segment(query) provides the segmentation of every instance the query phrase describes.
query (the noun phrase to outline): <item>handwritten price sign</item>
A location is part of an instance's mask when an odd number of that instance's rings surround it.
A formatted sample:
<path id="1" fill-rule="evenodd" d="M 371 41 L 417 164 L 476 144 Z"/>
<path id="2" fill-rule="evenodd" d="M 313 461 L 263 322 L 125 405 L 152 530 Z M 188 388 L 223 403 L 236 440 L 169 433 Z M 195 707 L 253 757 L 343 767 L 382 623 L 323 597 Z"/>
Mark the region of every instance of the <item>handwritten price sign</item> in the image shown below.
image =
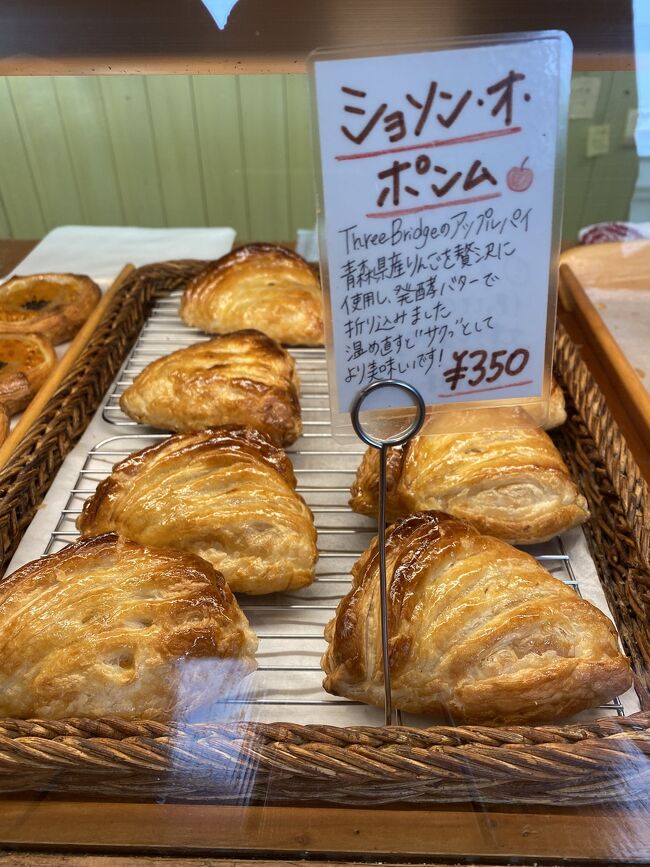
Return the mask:
<path id="1" fill-rule="evenodd" d="M 464 382 L 473 390 L 465 392 L 457 392 L 457 394 L 476 394 L 482 392 L 493 391 L 492 387 L 486 387 L 480 390 L 476 388 L 484 382 L 486 386 L 499 380 L 503 374 L 510 377 L 516 377 L 524 371 L 530 358 L 530 353 L 527 349 L 519 347 L 511 352 L 503 349 L 491 352 L 481 349 L 472 351 L 464 350 L 460 352 L 456 351 L 452 353 L 453 366 L 443 372 L 444 380 L 449 384 L 451 393 L 455 393 L 459 382 Z M 439 395 L 439 398 L 450 396 L 444 393 Z"/>
<path id="2" fill-rule="evenodd" d="M 329 312 L 330 385 L 334 415 L 347 413 L 358 390 L 374 381 L 394 377 L 416 386 L 430 407 L 462 402 L 539 402 L 547 395 L 552 341 L 546 334 L 554 319 L 562 169 L 572 50 L 567 35 L 553 32 L 449 43 L 436 49 L 352 57 L 336 52 L 316 52 L 312 59 L 312 78 L 319 134 L 321 173 L 321 255 Z"/>

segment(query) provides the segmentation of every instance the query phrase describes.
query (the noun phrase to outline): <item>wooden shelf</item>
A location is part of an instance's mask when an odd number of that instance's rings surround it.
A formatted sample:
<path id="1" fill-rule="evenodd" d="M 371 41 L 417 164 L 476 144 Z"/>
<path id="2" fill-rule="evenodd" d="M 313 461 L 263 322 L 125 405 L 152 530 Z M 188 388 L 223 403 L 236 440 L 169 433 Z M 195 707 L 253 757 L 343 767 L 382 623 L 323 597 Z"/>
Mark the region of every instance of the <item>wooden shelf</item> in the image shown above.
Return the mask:
<path id="1" fill-rule="evenodd" d="M 225 30 L 218 29 L 202 0 L 143 0 L 114 0 L 110 3 L 63 0 L 55 4 L 34 0 L 4 0 L 0 13 L 0 75 L 23 75 L 153 73 L 229 73 L 304 72 L 306 56 L 315 48 L 348 45 L 388 45 L 455 36 L 560 29 L 571 35 L 575 52 L 575 70 L 634 69 L 634 48 L 631 0 L 620 0 L 613 6 L 610 0 L 547 0 L 543 3 L 529 3 L 518 0 L 436 0 L 404 0 L 400 4 L 387 0 L 273 0 L 240 0 L 231 11 Z"/>

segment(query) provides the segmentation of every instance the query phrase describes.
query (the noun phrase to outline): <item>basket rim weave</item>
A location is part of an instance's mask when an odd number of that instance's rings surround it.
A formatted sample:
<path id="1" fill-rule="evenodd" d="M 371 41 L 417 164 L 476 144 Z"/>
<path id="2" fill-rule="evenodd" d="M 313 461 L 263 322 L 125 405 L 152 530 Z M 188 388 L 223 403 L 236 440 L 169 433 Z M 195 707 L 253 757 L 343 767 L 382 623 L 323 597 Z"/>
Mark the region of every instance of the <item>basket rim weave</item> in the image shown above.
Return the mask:
<path id="1" fill-rule="evenodd" d="M 593 552 L 598 547 L 597 569 L 634 670 L 643 711 L 630 717 L 607 717 L 585 725 L 505 726 L 434 726 L 429 728 L 301 726 L 288 723 L 235 723 L 219 725 L 183 725 L 107 718 L 100 720 L 0 720 L 0 792 L 30 788 L 147 797 L 163 795 L 190 800 L 290 802 L 300 797 L 339 803 L 445 802 L 479 800 L 496 803 L 598 803 L 616 798 L 635 799 L 650 794 L 650 691 L 646 680 L 650 648 L 638 626 L 649 609 L 650 499 L 647 486 L 606 405 L 605 399 L 564 329 L 559 324 L 555 350 L 556 368 L 573 406 L 573 424 L 583 431 L 588 448 L 574 449 L 585 456 L 574 475 L 594 467 L 590 505 L 609 499 L 616 512 L 612 519 L 624 548 L 613 556 L 598 540 L 598 527 L 587 537 Z M 21 536 L 63 459 L 84 430 L 145 319 L 155 294 L 179 287 L 205 263 L 185 261 L 144 266 L 131 274 L 59 391 L 0 476 L 0 541 L 8 525 Z M 87 384 L 89 391 L 72 434 L 64 435 L 71 416 L 70 397 Z M 644 589 L 637 606 L 619 598 L 630 576 Z M 38 487 L 22 498 L 31 481 L 24 469 L 32 464 L 38 465 Z M 5 565 L 17 539 L 3 547 Z M 604 574 L 614 568 L 621 579 Z M 603 512 L 606 525 L 611 508 Z"/>

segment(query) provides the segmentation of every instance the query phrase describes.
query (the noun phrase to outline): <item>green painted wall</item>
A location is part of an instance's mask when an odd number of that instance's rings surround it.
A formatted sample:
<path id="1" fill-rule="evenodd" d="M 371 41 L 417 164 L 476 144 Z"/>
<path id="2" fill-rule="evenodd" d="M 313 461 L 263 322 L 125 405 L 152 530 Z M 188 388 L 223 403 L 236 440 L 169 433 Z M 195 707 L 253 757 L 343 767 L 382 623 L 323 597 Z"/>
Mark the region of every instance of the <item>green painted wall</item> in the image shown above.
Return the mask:
<path id="1" fill-rule="evenodd" d="M 37 239 L 55 226 L 68 223 L 168 226 L 233 225 L 240 239 L 286 240 L 295 237 L 296 229 L 314 223 L 313 167 L 306 77 L 301 75 L 229 76 L 180 76 L 18 77 L 0 79 L 0 236 Z M 570 122 L 564 238 L 572 239 L 580 226 L 599 219 L 626 219 L 637 170 L 634 148 L 622 142 L 629 108 L 637 104 L 633 73 L 603 73 L 595 118 Z M 611 151 L 606 156 L 586 157 L 587 127 L 604 123 L 611 124 Z"/>
<path id="2" fill-rule="evenodd" d="M 563 233 L 564 239 L 575 240 L 579 228 L 595 222 L 610 220 L 626 220 L 629 215 L 629 207 L 638 172 L 638 161 L 633 143 L 626 143 L 624 139 L 629 110 L 637 108 L 637 93 L 634 73 L 618 72 L 614 73 L 580 73 L 581 76 L 596 77 L 602 79 L 594 117 L 586 120 L 571 120 L 569 124 Z M 588 127 L 607 123 L 610 127 L 610 150 L 607 155 L 587 157 Z"/>

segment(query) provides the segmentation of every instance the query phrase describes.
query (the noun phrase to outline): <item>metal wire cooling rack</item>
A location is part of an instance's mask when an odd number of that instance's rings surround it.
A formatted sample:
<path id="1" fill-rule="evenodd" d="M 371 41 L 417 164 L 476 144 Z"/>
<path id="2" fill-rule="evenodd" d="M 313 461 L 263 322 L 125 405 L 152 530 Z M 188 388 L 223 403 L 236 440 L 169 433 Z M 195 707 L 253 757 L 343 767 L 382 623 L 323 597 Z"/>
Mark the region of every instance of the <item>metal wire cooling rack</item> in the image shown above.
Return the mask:
<path id="1" fill-rule="evenodd" d="M 330 429 L 325 353 L 322 349 L 293 349 L 302 385 L 301 403 L 305 433 L 288 451 L 296 472 L 298 490 L 314 513 L 320 554 L 314 585 L 299 591 L 259 597 L 240 596 L 239 601 L 260 640 L 257 671 L 245 681 L 244 691 L 219 702 L 213 714 L 215 720 L 251 719 L 261 721 L 289 720 L 293 722 L 339 725 L 382 724 L 383 711 L 326 694 L 321 687 L 322 675 L 319 663 L 325 646 L 322 630 L 350 585 L 350 568 L 369 543 L 376 529 L 372 520 L 354 513 L 347 507 L 350 486 L 364 448 L 356 439 L 334 441 Z M 113 465 L 133 452 L 164 439 L 167 435 L 130 421 L 119 409 L 119 396 L 151 360 L 207 337 L 199 331 L 184 326 L 177 314 L 180 292 L 159 299 L 107 397 L 103 409 L 103 419 L 119 429 L 119 434 L 104 439 L 91 449 L 44 553 L 57 550 L 78 536 L 75 522 L 85 499 L 92 494 L 98 482 L 109 474 Z M 560 537 L 550 542 L 528 549 L 551 573 L 581 593 L 573 565 Z M 584 720 L 608 714 L 623 715 L 622 703 L 618 699 L 579 717 Z M 422 727 L 432 722 L 425 718 L 402 714 L 403 723 Z"/>

